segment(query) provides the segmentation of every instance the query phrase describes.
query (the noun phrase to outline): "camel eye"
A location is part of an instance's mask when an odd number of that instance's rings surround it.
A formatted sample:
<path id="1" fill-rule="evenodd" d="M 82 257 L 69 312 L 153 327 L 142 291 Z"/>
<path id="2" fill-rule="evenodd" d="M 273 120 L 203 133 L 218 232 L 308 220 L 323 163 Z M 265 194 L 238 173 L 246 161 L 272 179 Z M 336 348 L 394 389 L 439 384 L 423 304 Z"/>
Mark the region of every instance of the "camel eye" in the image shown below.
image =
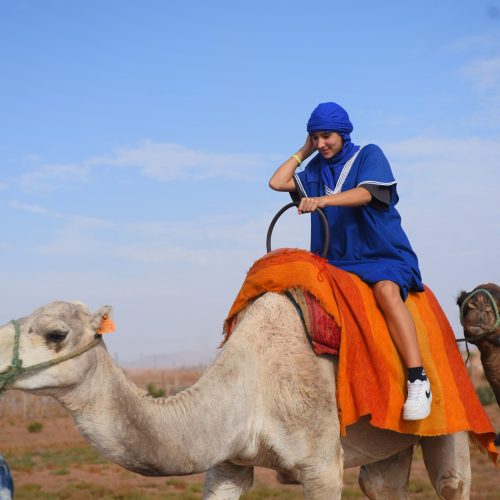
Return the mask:
<path id="1" fill-rule="evenodd" d="M 48 342 L 52 342 L 56 343 L 61 342 L 67 337 L 68 333 L 67 331 L 56 330 L 51 332 L 50 332 L 46 335 L 46 339 Z"/>

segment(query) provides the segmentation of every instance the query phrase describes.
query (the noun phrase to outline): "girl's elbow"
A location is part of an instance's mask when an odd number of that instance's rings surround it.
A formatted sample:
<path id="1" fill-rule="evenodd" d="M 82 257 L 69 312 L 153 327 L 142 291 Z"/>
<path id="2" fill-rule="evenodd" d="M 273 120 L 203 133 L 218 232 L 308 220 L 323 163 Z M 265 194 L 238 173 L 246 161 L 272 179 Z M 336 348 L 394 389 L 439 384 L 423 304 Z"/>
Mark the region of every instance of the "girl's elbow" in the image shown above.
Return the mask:
<path id="1" fill-rule="evenodd" d="M 272 178 L 269 181 L 269 187 L 274 190 L 276 191 L 280 191 L 281 184 L 280 186 L 280 184 L 276 179 Z"/>

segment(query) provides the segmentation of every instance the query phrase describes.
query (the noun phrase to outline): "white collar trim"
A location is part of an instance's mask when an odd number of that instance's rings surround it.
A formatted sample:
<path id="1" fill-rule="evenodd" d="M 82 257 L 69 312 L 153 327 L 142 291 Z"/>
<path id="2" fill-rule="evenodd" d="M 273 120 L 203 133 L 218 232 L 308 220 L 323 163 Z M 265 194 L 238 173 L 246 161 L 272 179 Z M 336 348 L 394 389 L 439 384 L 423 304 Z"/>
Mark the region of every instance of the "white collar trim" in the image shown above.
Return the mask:
<path id="1" fill-rule="evenodd" d="M 345 164 L 340 174 L 334 189 L 333 191 L 325 185 L 325 193 L 328 195 L 333 194 L 337 194 L 341 192 L 343 185 L 350 171 L 352 166 L 358 155 L 363 148 L 362 146 Z"/>

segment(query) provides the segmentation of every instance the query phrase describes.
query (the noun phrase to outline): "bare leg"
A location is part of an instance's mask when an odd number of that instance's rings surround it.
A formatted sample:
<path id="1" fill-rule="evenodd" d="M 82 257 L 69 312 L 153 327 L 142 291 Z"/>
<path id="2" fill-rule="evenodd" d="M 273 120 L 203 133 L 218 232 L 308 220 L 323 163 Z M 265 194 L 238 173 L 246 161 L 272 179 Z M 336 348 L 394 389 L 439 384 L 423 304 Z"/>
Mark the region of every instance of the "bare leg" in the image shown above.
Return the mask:
<path id="1" fill-rule="evenodd" d="M 376 300 L 384 313 L 390 334 L 393 341 L 407 368 L 422 366 L 422 363 L 415 326 L 413 319 L 407 307 L 401 298 L 399 286 L 392 281 L 384 280 L 374 284 L 373 288 Z"/>

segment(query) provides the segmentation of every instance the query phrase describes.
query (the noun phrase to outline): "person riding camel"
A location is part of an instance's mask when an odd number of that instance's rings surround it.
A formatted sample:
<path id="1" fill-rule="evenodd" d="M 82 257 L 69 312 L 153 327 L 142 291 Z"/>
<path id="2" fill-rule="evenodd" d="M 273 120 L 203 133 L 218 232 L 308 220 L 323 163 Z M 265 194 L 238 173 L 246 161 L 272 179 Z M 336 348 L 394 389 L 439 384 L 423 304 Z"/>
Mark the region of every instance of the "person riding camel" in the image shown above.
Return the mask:
<path id="1" fill-rule="evenodd" d="M 345 109 L 332 101 L 317 105 L 307 123 L 307 137 L 304 145 L 278 168 L 269 181 L 269 186 L 276 191 L 287 191 L 300 199 L 299 214 L 314 212 L 320 207 L 325 212 L 331 232 L 335 237 L 331 238 L 327 258 L 330 264 L 356 275 L 372 287 L 377 302 L 384 314 L 390 335 L 407 369 L 407 397 L 403 410 L 403 420 L 422 420 L 430 415 L 432 398 L 430 383 L 424 370 L 413 319 L 405 303 L 409 291 L 424 292 L 417 258 L 401 225 L 401 218 L 395 207 L 399 199 L 390 165 L 381 148 L 373 144 L 361 147 L 352 143 L 350 136 L 353 126 Z M 311 215 L 311 252 L 319 254 L 323 246 L 320 218 L 316 214 Z M 299 165 L 317 151 L 315 155 L 303 170 L 297 171 Z"/>

